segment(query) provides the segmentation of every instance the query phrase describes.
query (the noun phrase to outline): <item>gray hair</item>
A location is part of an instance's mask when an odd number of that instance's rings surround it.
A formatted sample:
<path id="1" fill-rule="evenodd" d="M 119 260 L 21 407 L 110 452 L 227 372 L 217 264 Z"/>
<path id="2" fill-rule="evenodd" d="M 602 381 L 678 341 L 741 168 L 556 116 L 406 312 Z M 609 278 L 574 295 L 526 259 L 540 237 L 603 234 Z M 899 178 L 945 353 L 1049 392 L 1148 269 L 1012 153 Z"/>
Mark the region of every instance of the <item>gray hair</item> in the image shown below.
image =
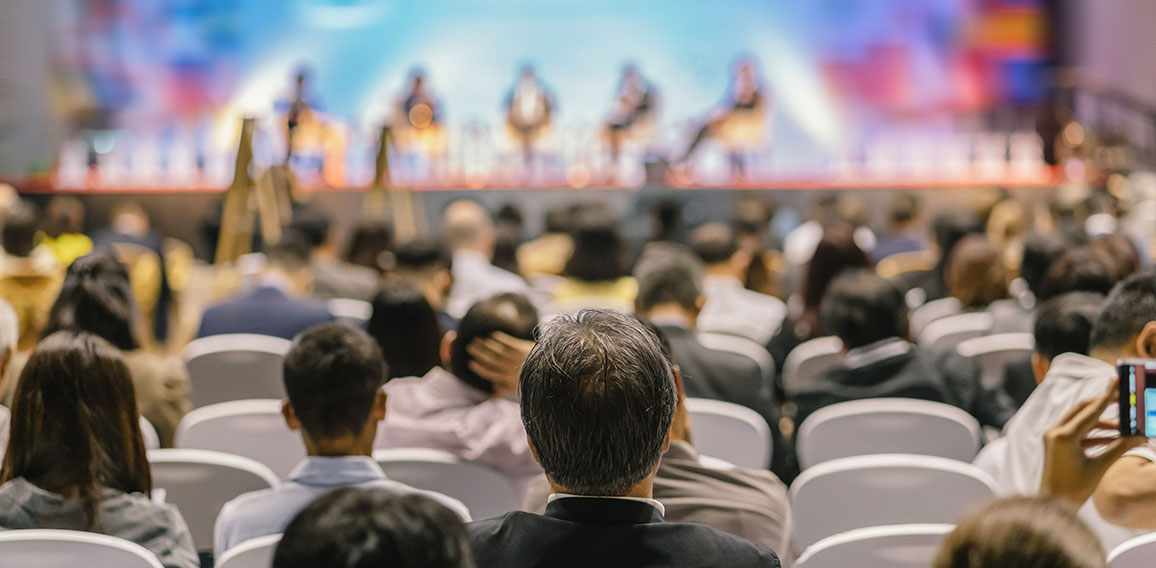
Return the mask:
<path id="1" fill-rule="evenodd" d="M 638 303 L 644 311 L 661 304 L 676 303 L 688 309 L 693 309 L 702 293 L 704 273 L 704 265 L 697 255 L 684 246 L 666 243 L 649 245 L 633 271 L 638 284 Z"/>

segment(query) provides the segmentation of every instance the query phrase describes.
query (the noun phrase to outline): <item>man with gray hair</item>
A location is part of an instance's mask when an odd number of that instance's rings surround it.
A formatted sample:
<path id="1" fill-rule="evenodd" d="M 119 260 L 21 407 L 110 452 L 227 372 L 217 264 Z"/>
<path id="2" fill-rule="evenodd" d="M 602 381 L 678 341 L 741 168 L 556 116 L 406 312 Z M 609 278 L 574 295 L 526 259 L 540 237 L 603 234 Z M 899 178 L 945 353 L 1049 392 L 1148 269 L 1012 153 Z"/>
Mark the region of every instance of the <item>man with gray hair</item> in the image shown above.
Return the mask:
<path id="1" fill-rule="evenodd" d="M 17 316 L 11 306 L 5 300 L 0 300 L 0 399 L 4 399 L 7 386 L 6 381 L 13 357 L 16 353 L 20 330 Z M 4 406 L 0 405 L 0 460 L 2 460 L 8 444 L 10 415 L 9 409 Z"/>
<path id="2" fill-rule="evenodd" d="M 452 253 L 452 270 L 453 282 L 445 308 L 447 313 L 454 318 L 461 319 L 472 305 L 479 301 L 501 293 L 511 293 L 528 294 L 529 288 L 526 282 L 519 276 L 491 264 L 497 237 L 490 214 L 477 202 L 467 198 L 451 202 L 442 215 L 442 234 Z"/>
<path id="3" fill-rule="evenodd" d="M 608 310 L 587 310 L 559 317 L 546 327 L 523 365 L 520 381 L 522 418 L 534 456 L 543 467 L 552 492 L 544 515 L 518 512 L 469 525 L 471 545 L 478 568 L 622 566 L 647 567 L 781 566 L 775 552 L 703 525 L 663 522 L 664 506 L 652 498 L 653 483 L 662 455 L 669 449 L 677 396 L 672 368 L 662 352 L 657 336 L 632 317 Z"/>

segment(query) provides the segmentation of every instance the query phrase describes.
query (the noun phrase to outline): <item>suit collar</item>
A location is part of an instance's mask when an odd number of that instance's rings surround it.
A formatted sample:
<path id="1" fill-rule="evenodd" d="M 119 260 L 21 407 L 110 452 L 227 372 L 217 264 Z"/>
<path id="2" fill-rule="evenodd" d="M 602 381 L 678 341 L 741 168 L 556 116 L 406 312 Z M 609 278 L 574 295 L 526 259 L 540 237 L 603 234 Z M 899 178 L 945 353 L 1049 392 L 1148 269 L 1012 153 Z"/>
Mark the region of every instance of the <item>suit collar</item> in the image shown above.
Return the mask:
<path id="1" fill-rule="evenodd" d="M 658 508 L 646 501 L 622 498 L 602 497 L 568 496 L 555 499 L 547 505 L 544 516 L 582 524 L 607 526 L 663 523 L 663 515 Z"/>

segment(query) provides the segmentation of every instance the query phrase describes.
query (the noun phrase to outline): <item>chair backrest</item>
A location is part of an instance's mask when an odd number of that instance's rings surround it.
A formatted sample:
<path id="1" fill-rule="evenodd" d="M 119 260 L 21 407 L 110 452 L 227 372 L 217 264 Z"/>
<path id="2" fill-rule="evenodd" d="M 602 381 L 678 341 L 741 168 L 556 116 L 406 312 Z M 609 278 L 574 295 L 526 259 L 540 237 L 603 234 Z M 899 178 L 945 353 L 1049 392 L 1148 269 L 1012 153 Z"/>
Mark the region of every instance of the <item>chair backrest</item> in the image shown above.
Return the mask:
<path id="1" fill-rule="evenodd" d="M 0 532 L 0 568 L 73 568 L 79 566 L 90 568 L 163 568 L 162 564 L 152 552 L 137 544 L 123 539 L 96 533 L 66 530 L 33 529 Z"/>
<path id="2" fill-rule="evenodd" d="M 941 318 L 959 314 L 962 310 L 959 300 L 953 297 L 947 297 L 924 303 L 911 311 L 909 320 L 911 337 L 916 337 L 931 323 Z"/>
<path id="3" fill-rule="evenodd" d="M 794 393 L 816 377 L 837 366 L 843 357 L 843 341 L 836 336 L 827 336 L 813 339 L 803 342 L 791 350 L 783 364 L 782 377 L 782 385 L 784 390 L 789 393 Z"/>
<path id="4" fill-rule="evenodd" d="M 774 361 L 765 347 L 747 338 L 731 334 L 704 332 L 695 334 L 700 344 L 712 350 L 728 352 L 741 355 L 757 363 L 764 379 L 769 384 L 774 379 L 775 371 Z"/>
<path id="5" fill-rule="evenodd" d="M 215 561 L 216 568 L 269 568 L 272 564 L 276 548 L 281 539 L 282 534 L 274 534 L 250 539 L 230 549 Z"/>
<path id="6" fill-rule="evenodd" d="M 139 418 L 139 424 L 144 445 L 146 450 L 154 450 L 160 448 L 160 443 L 159 436 L 154 426 L 143 416 Z"/>
<path id="7" fill-rule="evenodd" d="M 805 548 L 829 536 L 855 529 L 885 525 L 920 523 L 952 523 L 964 514 L 995 499 L 996 487 L 990 476 L 969 464 L 938 457 L 897 454 L 886 454 L 845 458 L 824 463 L 806 470 L 795 480 L 789 491 L 794 523 L 795 542 Z"/>
<path id="8" fill-rule="evenodd" d="M 961 343 L 966 340 L 986 335 L 992 328 L 994 321 L 991 314 L 982 312 L 959 314 L 938 319 L 928 324 L 918 335 L 918 343 L 921 347 L 934 351 L 940 352 L 954 349 Z"/>
<path id="9" fill-rule="evenodd" d="M 765 469 L 769 466 L 772 453 L 772 436 L 770 428 L 763 417 L 751 409 L 729 402 L 688 397 L 685 402 L 690 416 L 692 434 L 696 449 L 703 455 L 720 459 L 740 467 L 756 469 Z"/>
<path id="10" fill-rule="evenodd" d="M 163 449 L 148 452 L 154 488 L 164 489 L 167 501 L 176 505 L 186 520 L 198 550 L 211 550 L 213 546 L 213 530 L 217 516 L 226 502 L 244 493 L 278 486 L 280 481 L 270 469 L 257 461 L 240 456 L 215 451 L 183 449 Z"/>
<path id="11" fill-rule="evenodd" d="M 280 479 L 284 479 L 307 455 L 300 435 L 289 429 L 282 414 L 282 401 L 277 399 L 256 399 L 218 403 L 193 410 L 182 419 L 176 431 L 174 444 L 176 448 L 209 450 L 239 455 L 256 460 L 270 468 Z"/>
<path id="12" fill-rule="evenodd" d="M 845 568 L 849 566 L 860 568 L 925 568 L 931 565 L 943 540 L 955 527 L 950 524 L 909 524 L 872 527 L 853 530 L 826 538 L 814 544 L 806 550 L 796 563 L 797 568 Z"/>
<path id="13" fill-rule="evenodd" d="M 291 345 L 290 341 L 282 338 L 252 334 L 227 334 L 199 338 L 189 343 L 184 352 L 185 361 L 189 372 L 192 390 L 191 397 L 194 407 L 235 400 L 269 398 L 281 398 L 285 396 L 282 375 L 283 360 Z"/>
<path id="14" fill-rule="evenodd" d="M 365 329 L 373 311 L 372 304 L 362 300 L 346 298 L 336 298 L 327 300 L 326 305 L 327 309 L 337 322 L 343 323 L 361 329 Z"/>
<path id="15" fill-rule="evenodd" d="M 983 384 L 989 388 L 1003 387 L 1005 370 L 1008 364 L 1016 359 L 1030 354 L 1034 349 L 1034 337 L 1032 333 L 1002 333 L 970 338 L 958 344 L 957 351 L 964 356 L 978 359 L 983 375 Z"/>
<path id="16" fill-rule="evenodd" d="M 510 480 L 501 473 L 482 464 L 462 459 L 448 452 L 419 448 L 375 449 L 373 456 L 389 478 L 417 488 L 437 492 L 458 499 L 468 508 L 472 517 L 477 520 L 495 517 L 517 509 L 520 504 Z"/>
<path id="17" fill-rule="evenodd" d="M 1119 545 L 1108 554 L 1108 565 L 1112 568 L 1151 568 L 1156 557 L 1156 532 L 1133 538 Z"/>
<path id="18" fill-rule="evenodd" d="M 899 398 L 877 398 L 839 403 L 817 410 L 800 425 L 797 435 L 797 451 L 800 467 L 806 468 L 835 459 L 864 455 L 898 453 L 935 456 L 969 462 L 974 458 L 979 450 L 981 429 L 976 419 L 962 410 L 947 404 L 920 400 Z"/>

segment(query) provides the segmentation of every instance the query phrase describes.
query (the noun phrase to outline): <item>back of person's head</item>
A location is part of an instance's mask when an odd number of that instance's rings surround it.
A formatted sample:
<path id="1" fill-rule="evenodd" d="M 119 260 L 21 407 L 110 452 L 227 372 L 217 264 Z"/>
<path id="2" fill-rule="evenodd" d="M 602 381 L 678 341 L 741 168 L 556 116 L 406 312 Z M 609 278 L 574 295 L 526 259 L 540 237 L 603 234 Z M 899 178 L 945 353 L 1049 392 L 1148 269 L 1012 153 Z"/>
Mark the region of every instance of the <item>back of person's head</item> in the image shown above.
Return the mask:
<path id="1" fill-rule="evenodd" d="M 1101 312 L 1093 327 L 1090 343 L 1090 350 L 1101 348 L 1114 350 L 1124 348 L 1128 342 L 1139 335 L 1149 323 L 1156 322 L 1156 273 L 1148 272 L 1131 276 L 1114 287 L 1103 304 Z M 1145 345 L 1148 354 L 1140 353 L 1144 357 L 1156 357 L 1156 345 Z M 1152 340 L 1156 343 L 1156 336 Z"/>
<path id="2" fill-rule="evenodd" d="M 363 220 L 355 224 L 351 230 L 342 259 L 348 263 L 373 269 L 381 272 L 384 268 L 382 264 L 383 255 L 393 247 L 393 238 L 390 226 L 383 221 L 375 220 Z"/>
<path id="3" fill-rule="evenodd" d="M 706 266 L 713 266 L 729 262 L 739 250 L 739 243 L 736 231 L 730 226 L 724 223 L 709 223 L 698 228 L 691 233 L 689 246 L 699 257 Z"/>
<path id="4" fill-rule="evenodd" d="M 331 219 L 323 212 L 314 208 L 303 208 L 295 212 L 289 226 L 289 230 L 297 233 L 310 248 L 318 248 L 325 244 L 329 237 L 332 223 Z"/>
<path id="5" fill-rule="evenodd" d="M 1056 500 L 1037 497 L 1017 497 L 998 501 L 971 514 L 961 520 L 941 545 L 933 568 L 984 568 L 1005 567 L 1028 568 L 1107 568 L 1105 554 L 1098 538 L 1068 507 Z"/>
<path id="6" fill-rule="evenodd" d="M 539 320 L 538 312 L 526 297 L 520 294 L 504 293 L 475 303 L 460 320 L 450 351 L 449 370 L 463 382 L 485 393 L 494 393 L 494 385 L 470 369 L 471 356 L 468 351 L 470 343 L 477 339 L 486 339 L 498 331 L 519 339 L 532 340 Z"/>
<path id="7" fill-rule="evenodd" d="M 573 494 L 603 496 L 623 495 L 654 473 L 666 446 L 667 435 L 676 409 L 677 397 L 671 366 L 662 353 L 658 339 L 634 317 L 609 310 L 585 310 L 563 315 L 549 323 L 524 363 L 520 378 L 521 412 L 526 431 L 538 459 L 550 481 Z"/>
<path id="8" fill-rule="evenodd" d="M 671 198 L 663 198 L 654 203 L 652 207 L 652 240 L 659 241 L 677 241 L 683 212 L 683 206 L 681 202 Z"/>
<path id="9" fill-rule="evenodd" d="M 999 249 L 984 235 L 977 234 L 967 236 L 959 241 L 949 257 L 944 274 L 944 279 L 949 295 L 958 299 L 964 308 L 983 308 L 995 301 L 1008 297 L 1008 272 Z"/>
<path id="10" fill-rule="evenodd" d="M 1040 304 L 1035 317 L 1033 332 L 1035 340 L 1035 352 L 1050 361 L 1061 353 L 1071 352 L 1084 355 L 1088 354 L 1091 334 L 1095 322 L 1099 316 L 1105 297 L 1100 294 L 1088 292 L 1071 292 L 1050 299 Z"/>
<path id="11" fill-rule="evenodd" d="M 420 290 L 406 280 L 396 279 L 382 289 L 373 299 L 371 316 L 367 324 L 367 331 L 377 342 L 383 353 L 388 371 L 388 378 L 415 376 L 421 376 L 440 363 L 439 349 L 442 334 L 436 313 Z"/>
<path id="12" fill-rule="evenodd" d="M 0 230 L 0 244 L 9 255 L 20 257 L 26 257 L 30 255 L 35 247 L 39 221 L 37 211 L 33 205 L 22 202 L 17 202 L 5 213 L 3 226 Z"/>
<path id="13" fill-rule="evenodd" d="M 268 269 L 276 270 L 289 274 L 296 274 L 309 267 L 310 260 L 309 249 L 303 238 L 294 233 L 288 233 L 281 240 L 274 244 L 265 246 L 263 252 L 266 257 Z"/>
<path id="14" fill-rule="evenodd" d="M 956 244 L 967 235 L 983 232 L 984 228 L 982 220 L 971 212 L 953 210 L 936 215 L 933 219 L 931 224 L 932 234 L 940 255 L 940 264 L 943 265 L 949 257 Z"/>
<path id="15" fill-rule="evenodd" d="M 634 275 L 638 283 L 637 305 L 643 311 L 647 311 L 657 306 L 667 304 L 676 304 L 687 310 L 694 310 L 698 308 L 703 286 L 704 268 L 701 261 L 693 252 L 679 245 L 670 244 L 650 245 L 634 268 Z"/>
<path id="16" fill-rule="evenodd" d="M 1102 251 L 1088 246 L 1084 246 L 1067 251 L 1054 260 L 1048 268 L 1040 284 L 1038 296 L 1041 301 L 1066 293 L 1080 291 L 1108 294 L 1117 281 L 1117 268 L 1113 260 Z"/>
<path id="17" fill-rule="evenodd" d="M 62 330 L 84 331 L 97 335 L 122 351 L 130 351 L 138 348 L 139 344 L 135 326 L 136 320 L 136 305 L 129 276 L 124 266 L 108 253 L 96 252 L 76 259 L 67 269 L 61 290 L 50 311 L 47 323 L 41 335 L 46 336 Z"/>
<path id="18" fill-rule="evenodd" d="M 460 199 L 450 204 L 443 213 L 442 224 L 442 233 L 449 246 L 455 250 L 466 248 L 491 247 L 496 236 L 493 222 L 489 214 L 483 206 L 477 202 L 469 199 Z"/>
<path id="19" fill-rule="evenodd" d="M 1041 293 L 1041 284 L 1050 264 L 1063 253 L 1066 247 L 1064 241 L 1060 238 L 1034 234 L 1026 236 L 1024 242 L 1022 259 L 1020 269 L 1020 275 L 1026 283 L 1030 291 L 1038 297 Z"/>
<path id="20" fill-rule="evenodd" d="M 574 247 L 570 257 L 562 271 L 562 275 L 586 282 L 603 282 L 616 280 L 629 274 L 625 246 L 616 222 L 610 216 L 596 212 L 588 212 L 579 216 L 573 232 Z"/>
<path id="21" fill-rule="evenodd" d="M 429 238 L 416 238 L 400 244 L 393 253 L 395 264 L 395 269 L 400 272 L 411 273 L 432 273 L 441 270 L 452 270 L 452 256 L 448 248 L 440 240 Z"/>
<path id="22" fill-rule="evenodd" d="M 568 207 L 549 209 L 545 214 L 544 219 L 544 232 L 556 234 L 568 234 L 572 232 L 574 216 L 572 209 Z"/>
<path id="23" fill-rule="evenodd" d="M 57 238 L 63 234 L 83 232 L 84 217 L 85 213 L 84 207 L 80 200 L 71 196 L 54 196 L 46 208 L 43 230 L 49 238 Z"/>
<path id="24" fill-rule="evenodd" d="M 1139 252 L 1131 239 L 1124 235 L 1116 233 L 1116 234 L 1103 235 L 1091 240 L 1088 245 L 1091 249 L 1099 251 L 1107 258 L 1111 260 L 1116 269 L 1116 278 L 1121 280 L 1141 271 L 1142 264 Z"/>
<path id="25" fill-rule="evenodd" d="M 283 364 L 283 380 L 289 402 L 297 419 L 308 436 L 316 440 L 340 438 L 361 433 L 367 426 L 378 391 L 386 381 L 387 371 L 381 352 L 376 342 L 364 332 L 342 324 L 332 323 L 317 326 L 303 332 L 295 338 Z"/>
<path id="26" fill-rule="evenodd" d="M 832 282 L 821 305 L 820 319 L 825 329 L 839 337 L 847 348 L 858 348 L 889 338 L 906 338 L 908 334 L 908 311 L 902 291 L 893 283 L 865 268 L 843 273 Z"/>
<path id="27" fill-rule="evenodd" d="M 123 200 L 115 205 L 111 211 L 110 218 L 112 228 L 119 233 L 140 236 L 147 234 L 150 229 L 150 221 L 147 213 L 140 204 L 133 200 Z"/>
<path id="28" fill-rule="evenodd" d="M 455 513 L 432 499 L 421 495 L 402 495 L 382 489 L 364 489 L 349 487 L 326 493 L 309 504 L 289 523 L 274 553 L 273 568 L 304 568 L 327 567 L 356 568 L 465 568 L 471 567 L 469 546 L 465 527 Z"/>
<path id="29" fill-rule="evenodd" d="M 21 477 L 42 489 L 80 502 L 90 527 L 99 526 L 97 513 L 103 487 L 126 492 L 151 492 L 150 471 L 141 434 L 132 380 L 121 354 L 109 343 L 90 333 L 63 331 L 46 337 L 32 354 L 17 382 L 11 413 L 9 445 L 0 472 L 0 484 Z"/>
<path id="30" fill-rule="evenodd" d="M 853 228 L 845 224 L 837 224 L 825 230 L 805 270 L 802 293 L 803 305 L 811 311 L 817 309 L 831 281 L 846 270 L 857 268 L 866 268 L 872 266 L 871 260 L 855 241 Z"/>
<path id="31" fill-rule="evenodd" d="M 893 227 L 902 227 L 915 221 L 919 215 L 920 203 L 918 198 L 912 192 L 903 192 L 894 196 L 889 203 L 887 213 L 888 223 Z"/>

